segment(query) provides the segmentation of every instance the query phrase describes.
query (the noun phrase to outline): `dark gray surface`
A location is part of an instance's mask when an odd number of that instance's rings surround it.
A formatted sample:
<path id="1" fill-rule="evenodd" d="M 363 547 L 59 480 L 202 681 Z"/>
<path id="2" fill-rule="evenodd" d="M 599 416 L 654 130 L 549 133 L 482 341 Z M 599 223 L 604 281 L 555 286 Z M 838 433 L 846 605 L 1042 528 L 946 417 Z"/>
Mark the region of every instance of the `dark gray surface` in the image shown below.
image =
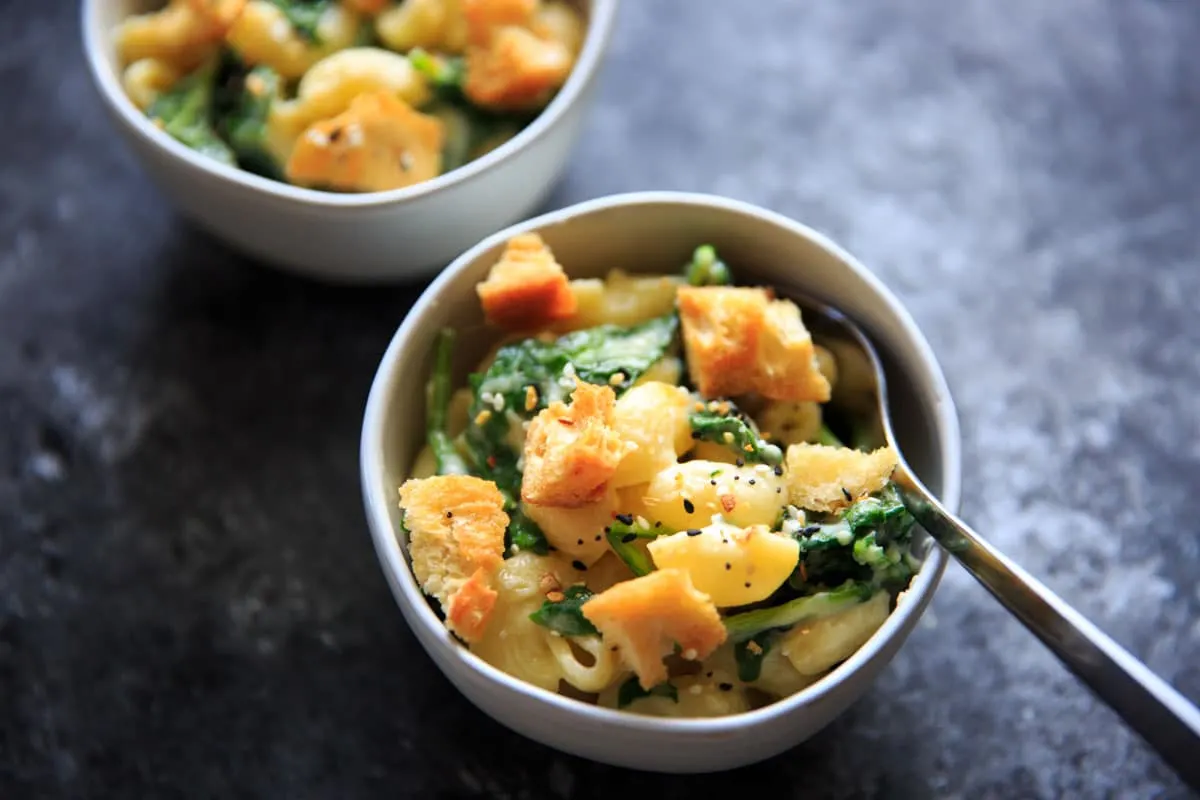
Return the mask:
<path id="1" fill-rule="evenodd" d="M 0 42 L 0 92 L 6 119 L 0 189 L 0 797 L 607 797 L 644 789 L 666 799 L 753 792 L 760 797 L 1186 797 L 1176 778 L 957 568 L 951 569 L 922 625 L 867 698 L 810 743 L 755 768 L 700 779 L 648 776 L 581 762 L 512 736 L 467 705 L 417 647 L 387 592 L 365 530 L 357 483 L 356 447 L 362 404 L 377 361 L 416 290 L 332 290 L 261 270 L 194 232 L 165 206 L 104 119 L 79 53 L 75 2 L 10 3 Z M 829 232 L 872 266 L 906 301 L 944 364 L 965 425 L 965 517 L 1194 699 L 1200 697 L 1200 358 L 1197 187 L 1200 183 L 1200 57 L 1188 54 L 1200 34 L 1200 12 L 1192 3 L 1138 0 L 707 2 L 626 0 L 598 103 L 554 205 L 632 189 L 706 190 L 764 204 Z"/>

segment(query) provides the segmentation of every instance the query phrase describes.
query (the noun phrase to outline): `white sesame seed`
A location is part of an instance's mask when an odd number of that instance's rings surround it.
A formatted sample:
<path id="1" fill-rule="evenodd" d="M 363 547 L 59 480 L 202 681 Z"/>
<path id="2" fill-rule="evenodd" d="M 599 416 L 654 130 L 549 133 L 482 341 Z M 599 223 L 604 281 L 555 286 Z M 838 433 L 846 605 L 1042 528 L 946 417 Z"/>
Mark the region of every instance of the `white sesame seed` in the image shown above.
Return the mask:
<path id="1" fill-rule="evenodd" d="M 284 42 L 289 38 L 292 32 L 292 27 L 289 21 L 282 16 L 270 26 L 269 34 L 272 40 L 276 42 Z"/>
<path id="2" fill-rule="evenodd" d="M 682 657 L 686 660 L 694 660 L 697 658 L 698 654 L 697 650 L 693 648 L 690 648 L 682 652 Z"/>
<path id="3" fill-rule="evenodd" d="M 356 123 L 351 123 L 345 127 L 344 131 L 346 138 L 347 146 L 354 148 L 361 146 L 364 141 L 364 135 L 361 126 Z"/>
<path id="4" fill-rule="evenodd" d="M 318 130 L 314 129 L 307 134 L 308 139 L 316 146 L 323 148 L 328 146 L 329 142 L 327 135 Z"/>
<path id="5" fill-rule="evenodd" d="M 698 684 L 694 684 L 689 688 L 689 692 L 694 695 L 700 695 L 703 691 L 703 687 Z"/>

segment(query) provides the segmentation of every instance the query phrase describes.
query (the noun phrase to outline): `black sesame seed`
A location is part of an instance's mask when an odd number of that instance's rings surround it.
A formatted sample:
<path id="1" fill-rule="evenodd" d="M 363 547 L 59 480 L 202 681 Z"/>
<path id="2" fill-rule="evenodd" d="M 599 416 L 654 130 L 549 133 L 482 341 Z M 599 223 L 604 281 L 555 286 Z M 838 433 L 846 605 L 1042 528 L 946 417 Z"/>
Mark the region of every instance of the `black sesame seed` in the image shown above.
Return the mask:
<path id="1" fill-rule="evenodd" d="M 636 533 L 629 533 L 622 536 L 621 539 L 622 543 L 628 544 L 634 541 L 638 538 Z"/>
<path id="2" fill-rule="evenodd" d="M 730 691 L 733 689 L 733 685 L 727 682 L 723 682 L 718 685 L 721 691 Z"/>
<path id="3" fill-rule="evenodd" d="M 802 534 L 808 535 L 816 533 L 820 531 L 821 526 L 815 524 L 807 526 L 800 531 L 801 535 Z"/>
<path id="4" fill-rule="evenodd" d="M 725 564 L 725 568 L 727 571 L 732 569 L 732 567 L 731 563 L 727 562 Z"/>
<path id="5" fill-rule="evenodd" d="M 571 563 L 573 568 L 579 571 L 586 571 L 587 567 L 584 563 L 578 560 L 575 560 Z"/>
<path id="6" fill-rule="evenodd" d="M 656 521 L 653 527 L 656 528 L 661 528 L 662 526 L 662 522 L 660 521 Z"/>
<path id="7" fill-rule="evenodd" d="M 445 514 L 446 518 L 449 519 L 453 518 L 453 512 L 451 511 L 446 511 Z"/>
<path id="8" fill-rule="evenodd" d="M 744 584 L 745 588 L 751 588 L 751 582 L 745 582 Z"/>
<path id="9" fill-rule="evenodd" d="M 842 493 L 846 501 L 848 502 L 852 500 L 852 496 L 850 492 L 844 487 L 842 489 Z"/>
<path id="10" fill-rule="evenodd" d="M 757 481 L 753 478 L 749 478 L 748 480 L 748 484 L 751 485 L 755 485 Z"/>
<path id="11" fill-rule="evenodd" d="M 688 536 L 697 536 L 702 533 L 701 529 L 691 528 L 686 531 Z"/>
<path id="12" fill-rule="evenodd" d="M 740 475 L 735 475 L 734 477 L 734 481 L 739 481 L 740 479 Z"/>
<path id="13" fill-rule="evenodd" d="M 744 459 L 740 458 L 740 457 L 735 460 L 735 465 L 738 467 L 742 467 L 746 464 L 745 463 Z"/>
<path id="14" fill-rule="evenodd" d="M 695 430 L 691 432 L 691 438 L 695 440 L 699 440 L 701 438 L 701 434 L 700 431 Z"/>
<path id="15" fill-rule="evenodd" d="M 717 481 L 715 479 L 711 479 L 713 480 L 710 480 L 710 485 L 715 486 L 717 485 Z"/>
<path id="16" fill-rule="evenodd" d="M 782 492 L 782 487 L 777 487 L 776 490 L 775 490 L 777 494 L 781 494 Z"/>
<path id="17" fill-rule="evenodd" d="M 580 546 L 584 544 L 584 540 L 581 538 L 577 540 L 577 544 L 580 545 Z"/>
<path id="18" fill-rule="evenodd" d="M 632 525 L 634 521 L 633 515 L 627 514 L 617 514 L 615 517 L 619 522 L 625 525 Z"/>
<path id="19" fill-rule="evenodd" d="M 686 513 L 690 514 L 694 513 L 695 509 L 694 505 L 691 500 L 685 498 L 683 501 L 683 507 Z"/>
<path id="20" fill-rule="evenodd" d="M 712 671 L 710 671 L 706 673 L 706 677 L 708 678 L 712 678 L 714 674 Z"/>
<path id="21" fill-rule="evenodd" d="M 783 467 L 780 465 L 776 465 L 774 468 L 774 474 L 777 476 L 782 476 L 783 472 Z"/>
<path id="22" fill-rule="evenodd" d="M 606 525 L 603 529 L 603 533 L 607 534 L 611 532 L 611 528 L 607 526 Z"/>
<path id="23" fill-rule="evenodd" d="M 597 542 L 601 541 L 603 537 L 599 534 L 597 534 L 593 539 Z"/>

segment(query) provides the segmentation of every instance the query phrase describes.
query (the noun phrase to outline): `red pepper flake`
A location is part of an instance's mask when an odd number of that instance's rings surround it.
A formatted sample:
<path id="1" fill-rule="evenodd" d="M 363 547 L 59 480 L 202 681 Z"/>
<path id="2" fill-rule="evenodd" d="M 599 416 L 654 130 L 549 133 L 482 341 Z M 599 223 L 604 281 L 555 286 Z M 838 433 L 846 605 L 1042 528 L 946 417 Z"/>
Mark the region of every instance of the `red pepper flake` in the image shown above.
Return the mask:
<path id="1" fill-rule="evenodd" d="M 736 506 L 736 497 L 732 494 L 722 494 L 719 499 L 722 507 L 726 513 L 732 512 Z"/>
<path id="2" fill-rule="evenodd" d="M 496 459 L 494 455 L 489 455 L 486 461 L 489 468 L 495 468 L 497 463 Z"/>

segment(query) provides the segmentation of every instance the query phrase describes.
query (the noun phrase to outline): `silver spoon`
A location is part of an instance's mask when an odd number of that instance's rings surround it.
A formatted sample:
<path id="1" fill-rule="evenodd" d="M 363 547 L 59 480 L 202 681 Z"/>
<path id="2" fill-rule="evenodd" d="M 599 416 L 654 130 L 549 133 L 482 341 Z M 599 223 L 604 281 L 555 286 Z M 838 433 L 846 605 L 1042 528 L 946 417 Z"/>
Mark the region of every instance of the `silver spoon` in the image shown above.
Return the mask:
<path id="1" fill-rule="evenodd" d="M 1200 790 L 1200 709 L 1031 575 L 1015 564 L 939 503 L 907 465 L 895 439 L 888 410 L 885 376 L 881 360 L 865 334 L 844 314 L 801 293 L 781 289 L 801 306 L 803 318 L 814 339 L 841 356 L 857 357 L 868 369 L 861 372 L 873 375 L 874 386 L 862 393 L 857 411 L 874 415 L 886 442 L 897 452 L 899 463 L 893 477 L 905 505 L 927 533 L 949 553 L 1061 660 L 1068 668 L 1142 736 L 1193 789 Z"/>

